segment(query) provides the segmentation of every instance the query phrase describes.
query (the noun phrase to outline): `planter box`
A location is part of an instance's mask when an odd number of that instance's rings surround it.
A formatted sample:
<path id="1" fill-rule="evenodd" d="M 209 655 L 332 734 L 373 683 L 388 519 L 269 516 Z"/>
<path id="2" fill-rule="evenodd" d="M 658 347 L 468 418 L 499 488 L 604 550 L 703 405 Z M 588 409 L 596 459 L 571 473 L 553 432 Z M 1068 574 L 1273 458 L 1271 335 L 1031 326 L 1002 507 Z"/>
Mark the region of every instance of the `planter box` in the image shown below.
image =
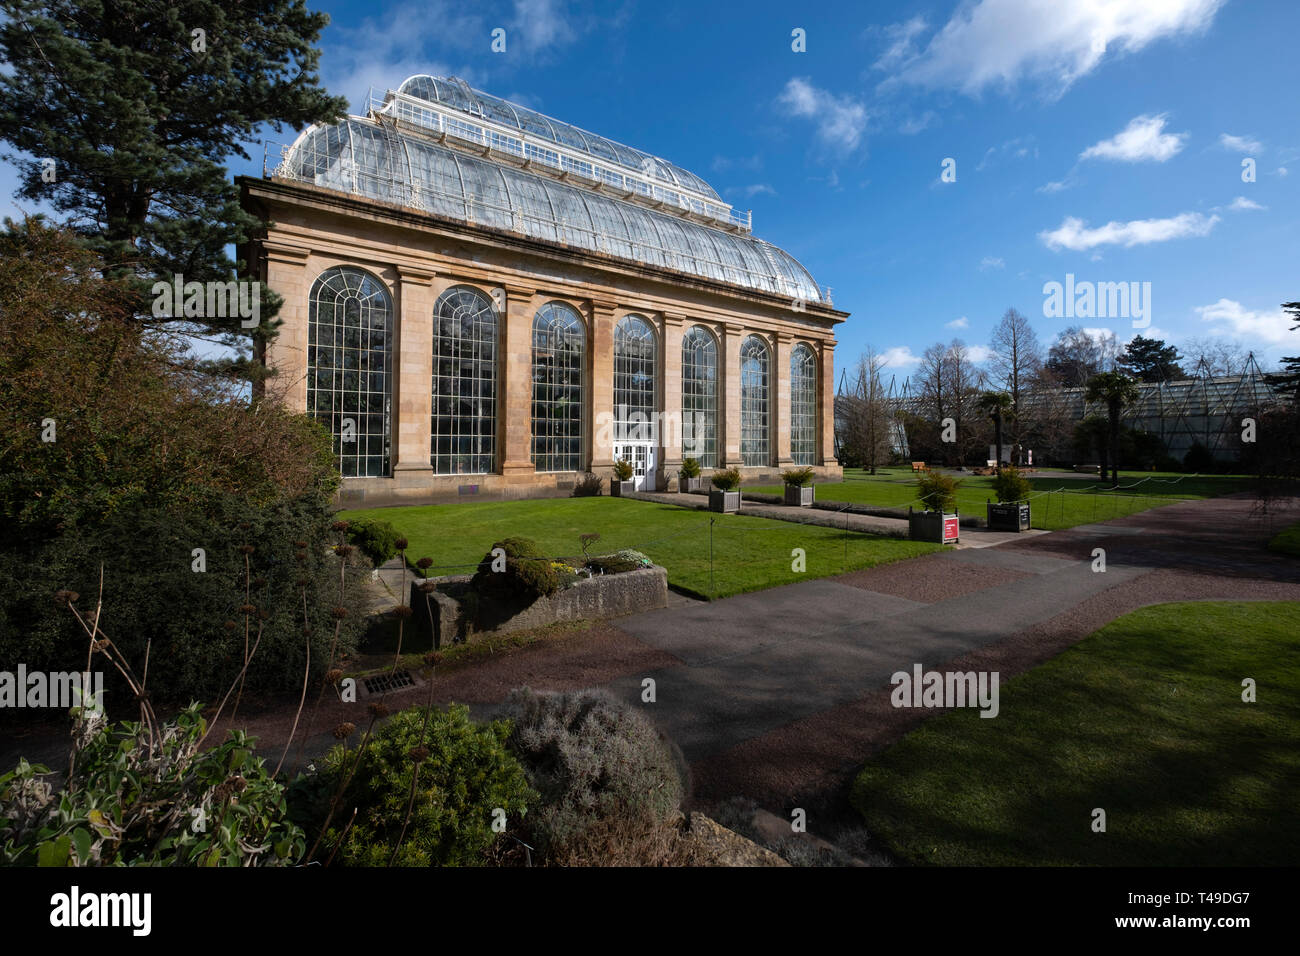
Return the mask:
<path id="1" fill-rule="evenodd" d="M 412 584 L 409 605 L 414 612 L 410 621 L 418 634 L 428 635 L 432 626 L 434 646 L 440 648 L 454 643 L 471 642 L 484 635 L 497 634 L 579 620 L 595 621 L 667 607 L 668 594 L 666 570 L 657 565 L 627 572 L 592 576 L 523 607 L 481 602 L 469 585 L 472 576 L 462 575 L 438 578 L 438 590 L 427 593 L 419 589 L 419 581 Z"/>
<path id="2" fill-rule="evenodd" d="M 723 491 L 714 489 L 709 491 L 709 510 L 721 513 L 734 513 L 740 511 L 741 499 L 741 491 Z"/>
<path id="3" fill-rule="evenodd" d="M 1030 507 L 1029 503 L 1001 503 L 997 504 L 987 503 L 987 521 L 989 530 L 1000 531 L 1020 532 L 1029 530 L 1031 518 Z"/>
<path id="4" fill-rule="evenodd" d="M 955 513 L 925 512 L 909 512 L 909 539 L 945 544 L 959 542 L 959 515 Z"/>
<path id="5" fill-rule="evenodd" d="M 626 481 L 610 480 L 610 494 L 614 497 L 629 497 L 635 494 L 635 481 L 631 480 Z"/>
<path id="6" fill-rule="evenodd" d="M 789 506 L 812 507 L 815 497 L 815 490 L 812 485 L 804 486 L 787 485 L 784 488 L 784 503 Z"/>
<path id="7" fill-rule="evenodd" d="M 683 477 L 679 476 L 679 491 L 686 493 L 699 493 L 704 491 L 704 487 L 705 479 L 698 476 L 694 478 Z"/>

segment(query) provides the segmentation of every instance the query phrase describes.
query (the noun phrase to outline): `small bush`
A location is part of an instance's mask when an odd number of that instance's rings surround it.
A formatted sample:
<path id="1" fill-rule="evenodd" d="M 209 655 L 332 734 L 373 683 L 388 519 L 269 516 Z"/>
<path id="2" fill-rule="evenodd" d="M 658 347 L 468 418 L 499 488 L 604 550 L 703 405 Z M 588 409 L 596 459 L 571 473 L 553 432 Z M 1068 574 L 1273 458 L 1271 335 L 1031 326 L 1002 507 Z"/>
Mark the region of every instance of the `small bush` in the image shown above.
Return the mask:
<path id="1" fill-rule="evenodd" d="M 587 566 L 594 571 L 606 574 L 613 574 L 636 570 L 653 564 L 647 556 L 638 551 L 627 549 L 612 554 L 597 556 L 587 561 Z"/>
<path id="2" fill-rule="evenodd" d="M 600 691 L 538 694 L 525 687 L 509 694 L 505 710 L 514 723 L 508 744 L 523 764 L 532 786 L 540 793 L 541 804 L 528 817 L 528 828 L 533 841 L 552 863 L 608 862 L 618 849 L 613 834 L 625 833 L 629 827 L 643 834 L 662 834 L 675 826 L 685 788 L 685 766 L 679 752 L 642 716 Z"/>
<path id="3" fill-rule="evenodd" d="M 396 529 L 388 522 L 376 519 L 357 519 L 349 522 L 348 536 L 350 541 L 368 557 L 376 568 L 390 561 L 397 553 L 396 543 L 400 536 Z"/>
<path id="4" fill-rule="evenodd" d="M 917 481 L 918 497 L 927 510 L 935 511 L 950 512 L 956 499 L 956 492 L 961 482 L 944 473 L 933 470 L 922 474 Z"/>
<path id="5" fill-rule="evenodd" d="M 1183 467 L 1187 472 L 1196 473 L 1208 473 L 1216 470 L 1216 461 L 1213 455 L 1204 444 L 1198 441 L 1192 444 L 1186 453 L 1183 460 Z"/>
<path id="6" fill-rule="evenodd" d="M 722 491 L 731 491 L 735 489 L 740 485 L 741 479 L 741 475 L 738 468 L 734 468 L 715 472 L 711 477 L 711 483 L 718 489 Z"/>
<path id="7" fill-rule="evenodd" d="M 1002 468 L 993 480 L 992 485 L 994 493 L 999 503 L 1011 503 L 1026 500 L 1032 492 L 1032 485 L 1015 467 L 1007 466 Z"/>
<path id="8" fill-rule="evenodd" d="M 683 461 L 678 474 L 682 477 L 691 479 L 698 478 L 701 472 L 701 467 L 698 459 L 691 457 L 687 457 Z"/>
<path id="9" fill-rule="evenodd" d="M 784 483 L 789 486 L 800 487 L 804 487 L 810 484 L 813 480 L 816 471 L 811 467 L 802 467 L 802 468 L 786 470 L 782 472 L 782 478 Z"/>
<path id="10" fill-rule="evenodd" d="M 634 474 L 634 468 L 632 464 L 624 459 L 617 459 L 613 465 L 615 477 L 620 481 L 626 481 L 631 480 Z"/>
<path id="11" fill-rule="evenodd" d="M 283 790 L 254 754 L 254 740 L 241 731 L 232 731 L 225 742 L 202 752 L 197 749 L 205 727 L 199 704 L 192 704 L 173 721 L 163 723 L 152 740 L 145 724 L 126 722 L 110 728 L 103 716 L 76 710 L 71 777 L 58 789 L 58 774 L 23 760 L 15 770 L 0 776 L 0 862 L 13 866 L 282 866 L 295 864 L 305 851 L 304 833 L 288 819 Z"/>
<path id="12" fill-rule="evenodd" d="M 522 538 L 507 538 L 496 542 L 480 562 L 470 586 L 482 595 L 499 601 L 529 605 L 541 597 L 555 593 L 560 587 L 559 575 L 548 558 L 533 540 Z M 492 571 L 495 556 L 492 552 L 499 548 L 505 552 L 505 571 Z"/>
<path id="13" fill-rule="evenodd" d="M 410 816 L 394 866 L 482 866 L 485 854 L 500 836 L 492 828 L 494 809 L 504 809 L 508 828 L 519 821 L 535 798 L 519 761 L 504 746 L 511 727 L 502 720 L 481 726 L 470 721 L 468 707 L 452 704 L 446 711 L 417 707 L 397 713 L 381 727 L 368 744 L 340 805 L 349 809 L 347 814 L 337 814 L 322 844 L 334 850 L 354 806 L 359 811 L 337 858 L 350 866 L 388 866 L 410 808 Z M 340 784 L 358 759 L 357 751 L 339 746 L 326 755 L 324 769 L 315 778 L 299 778 L 290 794 L 296 810 L 319 827 Z M 413 750 L 424 746 L 428 752 L 417 764 Z"/>
<path id="14" fill-rule="evenodd" d="M 601 496 L 604 479 L 588 471 L 575 485 L 571 493 L 571 497 L 586 497 Z"/>

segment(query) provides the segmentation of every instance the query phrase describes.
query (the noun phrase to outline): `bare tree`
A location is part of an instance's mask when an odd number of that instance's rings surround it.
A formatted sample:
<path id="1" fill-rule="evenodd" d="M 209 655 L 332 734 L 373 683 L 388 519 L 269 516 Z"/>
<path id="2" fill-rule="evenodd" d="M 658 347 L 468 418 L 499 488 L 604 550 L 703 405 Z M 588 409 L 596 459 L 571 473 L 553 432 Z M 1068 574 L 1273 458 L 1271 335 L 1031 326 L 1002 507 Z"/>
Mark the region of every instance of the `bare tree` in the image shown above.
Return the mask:
<path id="1" fill-rule="evenodd" d="M 847 394 L 843 419 L 844 433 L 842 443 L 845 459 L 858 463 L 874 475 L 878 465 L 887 461 L 891 453 L 891 430 L 893 426 L 893 414 L 881 377 L 884 360 L 869 344 L 865 351 L 859 356 Z"/>
<path id="2" fill-rule="evenodd" d="M 1239 342 L 1218 338 L 1194 338 L 1186 341 L 1182 347 L 1185 367 L 1190 375 L 1195 375 L 1203 364 L 1209 375 L 1215 377 L 1240 375 L 1245 371 L 1250 352 Z"/>
<path id="3" fill-rule="evenodd" d="M 947 380 L 947 400 L 949 417 L 953 418 L 956 426 L 956 452 L 959 463 L 963 463 L 975 445 L 982 443 L 982 434 L 987 431 L 987 421 L 977 408 L 980 395 L 986 383 L 986 374 L 976 367 L 969 349 L 961 339 L 953 339 L 946 350 L 945 373 Z"/>
<path id="4" fill-rule="evenodd" d="M 1023 394 L 1034 382 L 1042 369 L 1043 351 L 1036 334 L 1028 319 L 1014 308 L 1009 308 L 993 331 L 990 346 L 992 354 L 989 361 L 990 373 L 995 383 L 1011 397 L 1011 406 L 1007 424 L 1017 463 L 1023 464 L 1023 438 L 1029 422 L 1028 409 L 1021 402 Z"/>
<path id="5" fill-rule="evenodd" d="M 1120 347 L 1115 333 L 1109 330 L 1094 332 L 1078 326 L 1071 326 L 1062 331 L 1048 351 L 1044 368 L 1052 373 L 1061 384 L 1070 387 L 1082 387 L 1096 374 L 1114 370 Z"/>

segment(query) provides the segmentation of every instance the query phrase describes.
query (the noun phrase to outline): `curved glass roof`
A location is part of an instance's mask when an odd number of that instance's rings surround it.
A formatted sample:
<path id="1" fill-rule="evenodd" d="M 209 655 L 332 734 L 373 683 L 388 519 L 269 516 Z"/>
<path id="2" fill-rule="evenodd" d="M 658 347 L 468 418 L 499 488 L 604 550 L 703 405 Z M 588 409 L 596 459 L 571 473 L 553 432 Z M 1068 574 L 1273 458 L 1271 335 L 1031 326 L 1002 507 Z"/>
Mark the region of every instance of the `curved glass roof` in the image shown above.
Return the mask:
<path id="1" fill-rule="evenodd" d="M 693 190 L 720 202 L 721 198 L 709 184 L 694 174 L 667 161 L 472 88 L 457 77 L 443 78 L 417 74 L 404 81 L 397 92 L 461 110 L 586 153 L 595 158 L 611 162 L 653 177 L 664 183 Z"/>
<path id="2" fill-rule="evenodd" d="M 492 227 L 784 296 L 815 302 L 825 301 L 810 273 L 786 252 L 749 234 L 723 231 L 445 147 L 424 137 L 359 117 L 350 117 L 336 125 L 308 127 L 288 151 L 276 175 L 403 206 L 413 207 L 455 220 Z"/>

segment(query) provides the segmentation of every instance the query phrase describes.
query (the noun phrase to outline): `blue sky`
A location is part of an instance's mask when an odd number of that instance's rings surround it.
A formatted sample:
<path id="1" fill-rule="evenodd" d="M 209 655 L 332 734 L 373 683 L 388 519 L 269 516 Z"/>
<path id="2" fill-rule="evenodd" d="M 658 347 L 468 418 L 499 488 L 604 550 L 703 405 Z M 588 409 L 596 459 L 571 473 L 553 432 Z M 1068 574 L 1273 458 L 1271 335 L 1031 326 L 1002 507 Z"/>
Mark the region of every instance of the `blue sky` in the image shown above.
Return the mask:
<path id="1" fill-rule="evenodd" d="M 322 80 L 361 111 L 369 88 L 393 88 L 411 73 L 455 74 L 476 86 L 671 160 L 699 174 L 739 209 L 753 208 L 755 234 L 792 252 L 853 316 L 838 330 L 842 367 L 870 344 L 903 376 L 926 345 L 955 337 L 980 347 L 1007 306 L 1027 314 L 1045 345 L 1067 324 L 1113 329 L 1123 342 L 1135 334 L 1130 318 L 1045 318 L 1043 285 L 1056 280 L 1151 283 L 1151 334 L 1176 342 L 1219 335 L 1254 349 L 1266 362 L 1300 351 L 1300 332 L 1290 332 L 1279 303 L 1300 299 L 1300 201 L 1300 100 L 1294 44 L 1300 29 L 1300 5 L 1284 0 L 986 0 L 834 4 L 655 2 L 568 4 L 558 1 L 377 3 L 316 1 L 333 18 L 323 37 Z M 506 29 L 506 52 L 491 52 L 491 32 Z M 1255 161 L 1255 182 L 1242 182 L 1243 158 Z M 956 160 L 954 182 L 940 180 L 946 158 Z M 806 53 L 792 50 L 794 29 L 805 31 Z M 261 172 L 260 145 L 253 162 L 233 172 Z M 12 173 L 5 169 L 0 186 L 11 193 Z"/>

